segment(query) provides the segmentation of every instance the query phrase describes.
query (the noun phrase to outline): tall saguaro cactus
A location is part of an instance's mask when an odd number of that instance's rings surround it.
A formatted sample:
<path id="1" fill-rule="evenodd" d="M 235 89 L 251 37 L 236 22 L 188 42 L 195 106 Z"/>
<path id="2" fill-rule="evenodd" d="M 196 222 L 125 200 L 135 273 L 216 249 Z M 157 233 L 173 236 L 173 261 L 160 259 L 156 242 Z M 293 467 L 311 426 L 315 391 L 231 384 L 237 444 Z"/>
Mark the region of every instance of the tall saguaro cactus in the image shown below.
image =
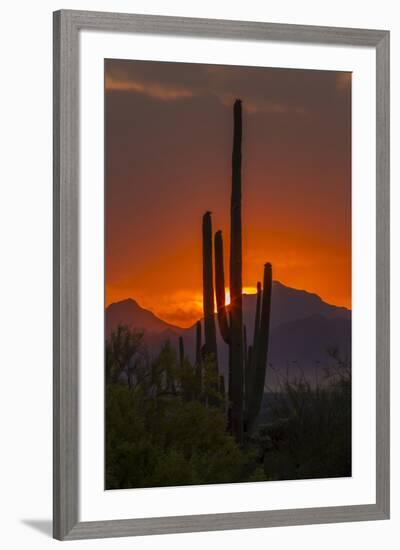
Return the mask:
<path id="1" fill-rule="evenodd" d="M 217 231 L 214 238 L 215 258 L 215 283 L 218 325 L 223 340 L 229 347 L 229 403 L 228 424 L 230 429 L 238 442 L 243 443 L 244 435 L 249 435 L 253 429 L 260 409 L 263 393 L 267 360 L 272 280 L 272 272 L 271 263 L 264 266 L 264 290 L 262 290 L 261 283 L 257 283 L 257 300 L 254 329 L 253 344 L 247 347 L 247 331 L 243 324 L 242 285 L 242 251 L 241 168 L 242 115 L 241 100 L 236 100 L 234 106 L 234 130 L 232 160 L 231 219 L 230 258 L 229 268 L 230 280 L 230 298 L 229 315 L 225 302 L 225 285 L 222 231 Z"/>
<path id="2" fill-rule="evenodd" d="M 231 218 L 230 255 L 230 355 L 232 382 L 231 384 L 232 410 L 231 420 L 233 433 L 238 441 L 242 443 L 243 435 L 243 323 L 242 300 L 242 217 L 241 194 L 241 152 L 242 130 L 242 108 L 240 100 L 236 100 L 234 106 L 234 126 L 232 160 Z"/>

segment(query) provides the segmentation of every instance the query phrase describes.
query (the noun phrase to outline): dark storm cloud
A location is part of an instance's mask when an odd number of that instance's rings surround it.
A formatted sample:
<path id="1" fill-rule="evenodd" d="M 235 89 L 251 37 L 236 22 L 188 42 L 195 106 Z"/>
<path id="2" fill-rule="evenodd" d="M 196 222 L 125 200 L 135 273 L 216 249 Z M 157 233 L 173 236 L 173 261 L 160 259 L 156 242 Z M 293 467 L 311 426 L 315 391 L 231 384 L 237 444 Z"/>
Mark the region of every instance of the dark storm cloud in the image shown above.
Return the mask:
<path id="1" fill-rule="evenodd" d="M 302 115 L 313 112 L 316 105 L 326 106 L 341 99 L 342 93 L 350 84 L 350 74 L 338 72 L 278 69 L 254 67 L 231 67 L 227 66 L 175 63 L 116 61 L 108 61 L 106 73 L 106 90 L 123 91 L 143 94 L 159 100 L 172 101 L 205 96 L 214 96 L 225 105 L 230 106 L 236 97 L 246 97 L 245 109 L 250 113 L 288 113 Z"/>

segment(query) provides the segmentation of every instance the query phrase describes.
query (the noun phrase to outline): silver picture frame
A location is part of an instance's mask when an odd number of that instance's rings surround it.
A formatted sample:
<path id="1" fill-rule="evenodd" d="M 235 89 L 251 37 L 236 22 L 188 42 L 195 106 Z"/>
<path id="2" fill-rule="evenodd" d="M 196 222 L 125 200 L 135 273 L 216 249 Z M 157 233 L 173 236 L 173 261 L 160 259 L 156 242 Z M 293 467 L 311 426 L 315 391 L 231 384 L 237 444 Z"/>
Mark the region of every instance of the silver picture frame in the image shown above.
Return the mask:
<path id="1" fill-rule="evenodd" d="M 253 22 L 62 10 L 54 13 L 54 462 L 54 508 L 53 513 L 54 537 L 61 540 L 207 531 L 387 519 L 389 515 L 390 494 L 389 489 L 389 280 L 389 31 L 383 30 L 324 27 Z M 83 30 L 185 36 L 258 41 L 286 41 L 313 44 L 374 47 L 376 54 L 376 502 L 372 504 L 211 514 L 80 522 L 78 501 L 79 489 L 78 403 L 79 307 L 78 263 L 79 241 L 79 33 Z"/>

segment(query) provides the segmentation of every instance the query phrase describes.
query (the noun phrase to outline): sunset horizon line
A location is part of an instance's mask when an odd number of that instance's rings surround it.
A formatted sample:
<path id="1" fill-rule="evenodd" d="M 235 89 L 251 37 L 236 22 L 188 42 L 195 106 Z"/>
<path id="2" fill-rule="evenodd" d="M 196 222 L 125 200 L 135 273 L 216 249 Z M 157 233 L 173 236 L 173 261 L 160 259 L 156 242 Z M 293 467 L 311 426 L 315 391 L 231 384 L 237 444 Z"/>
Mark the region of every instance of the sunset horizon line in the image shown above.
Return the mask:
<path id="1" fill-rule="evenodd" d="M 199 318 L 188 324 L 182 324 L 168 320 L 169 315 L 166 316 L 157 312 L 153 306 L 142 305 L 139 300 L 131 296 L 126 297 L 108 302 L 105 301 L 105 311 L 111 306 L 123 302 L 131 301 L 137 304 L 142 309 L 150 312 L 163 322 L 174 327 L 181 329 L 188 329 L 195 325 L 197 321 L 203 319 L 203 312 Z M 320 295 L 316 292 L 301 288 L 290 286 L 276 279 L 272 281 L 273 285 L 280 285 L 290 289 L 316 296 L 327 305 L 347 310 L 351 312 L 352 308 L 345 305 L 333 303 L 331 301 L 327 301 Z M 254 295 L 258 292 L 256 287 L 245 286 L 243 289 L 242 296 L 247 296 Z M 226 297 L 229 295 L 229 287 L 225 287 Z M 229 301 L 227 301 L 225 305 L 229 306 Z M 215 316 L 217 313 L 216 306 L 215 308 Z"/>

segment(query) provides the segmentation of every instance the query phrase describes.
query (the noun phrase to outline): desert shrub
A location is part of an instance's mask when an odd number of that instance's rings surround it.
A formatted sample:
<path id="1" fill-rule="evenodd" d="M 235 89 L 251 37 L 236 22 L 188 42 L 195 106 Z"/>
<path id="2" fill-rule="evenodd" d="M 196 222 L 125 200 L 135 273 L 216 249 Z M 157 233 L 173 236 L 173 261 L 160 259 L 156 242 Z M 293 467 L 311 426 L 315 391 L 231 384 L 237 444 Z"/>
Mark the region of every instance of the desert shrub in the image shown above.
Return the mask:
<path id="1" fill-rule="evenodd" d="M 224 414 L 219 408 L 209 408 L 197 401 L 186 401 L 173 396 L 163 396 L 152 398 L 139 391 L 132 391 L 125 385 L 108 385 L 106 399 L 106 487 L 110 489 L 115 488 L 144 487 L 233 482 L 242 480 L 246 470 L 246 456 L 239 448 L 232 437 L 226 433 Z"/>
<path id="2" fill-rule="evenodd" d="M 112 340 L 113 346 L 108 345 L 106 373 L 111 373 L 106 378 L 106 489 L 216 483 L 227 483 L 244 480 L 253 473 L 253 467 L 247 455 L 227 432 L 224 402 L 224 396 L 218 393 L 215 367 L 210 356 L 204 359 L 201 392 L 195 368 L 185 359 L 182 365 L 178 363 L 175 350 L 167 341 L 159 355 L 151 362 L 141 350 L 141 337 L 139 333 L 127 334 L 125 328 L 118 330 Z M 116 375 L 125 369 L 119 365 L 127 365 L 129 379 Z M 117 350 L 117 358 L 112 354 Z"/>
<path id="3" fill-rule="evenodd" d="M 303 378 L 296 380 L 284 380 L 278 391 L 268 394 L 269 404 L 269 417 L 267 422 L 260 426 L 253 445 L 257 446 L 263 458 L 264 470 L 272 479 L 294 479 L 340 477 L 351 476 L 351 379 L 349 366 L 338 359 L 335 366 L 325 372 L 325 381 L 313 387 Z"/>

